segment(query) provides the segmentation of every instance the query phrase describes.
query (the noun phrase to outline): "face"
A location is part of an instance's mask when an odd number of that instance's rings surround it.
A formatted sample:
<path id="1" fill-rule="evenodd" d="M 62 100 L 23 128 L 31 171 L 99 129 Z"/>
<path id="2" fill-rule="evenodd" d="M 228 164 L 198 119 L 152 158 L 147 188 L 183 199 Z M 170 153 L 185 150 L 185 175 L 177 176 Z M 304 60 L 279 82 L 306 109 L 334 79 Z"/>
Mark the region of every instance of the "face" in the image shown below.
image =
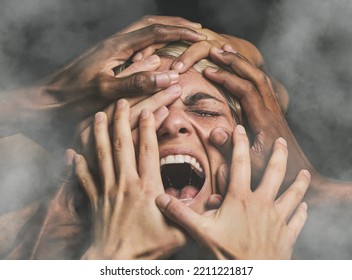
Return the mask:
<path id="1" fill-rule="evenodd" d="M 193 69 L 191 69 L 180 76 L 179 83 L 182 89 L 182 93 L 181 97 L 168 107 L 170 113 L 157 132 L 159 144 L 161 171 L 165 191 L 181 200 L 195 210 L 200 213 L 204 211 L 206 202 L 209 195 L 216 193 L 216 173 L 219 167 L 225 160 L 218 151 L 211 143 L 209 139 L 210 132 L 217 127 L 223 127 L 231 131 L 235 128 L 235 122 L 225 99 L 217 88 L 203 77 L 200 73 Z M 161 70 L 168 68 L 171 63 L 170 59 L 162 59 L 163 61 Z"/>

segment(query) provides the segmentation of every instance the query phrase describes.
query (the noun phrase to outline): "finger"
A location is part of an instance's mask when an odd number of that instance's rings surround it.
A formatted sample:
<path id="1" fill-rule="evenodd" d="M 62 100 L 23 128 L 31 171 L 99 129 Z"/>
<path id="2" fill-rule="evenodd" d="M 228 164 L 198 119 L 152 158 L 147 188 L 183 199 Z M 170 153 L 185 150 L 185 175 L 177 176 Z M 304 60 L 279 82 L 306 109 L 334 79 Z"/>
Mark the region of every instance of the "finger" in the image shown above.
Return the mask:
<path id="1" fill-rule="evenodd" d="M 245 58 L 239 54 L 231 52 L 227 52 L 221 49 L 215 47 L 210 50 L 210 55 L 212 59 L 229 67 L 241 78 L 246 80 L 250 82 L 254 85 L 262 99 L 264 104 L 267 108 L 278 111 L 276 98 L 275 94 L 272 90 L 267 77 L 265 73 L 251 63 Z"/>
<path id="2" fill-rule="evenodd" d="M 255 193 L 268 200 L 273 202 L 275 200 L 276 196 L 285 176 L 286 170 L 287 160 L 288 156 L 287 143 L 284 138 L 279 138 L 274 142 L 273 152 L 270 158 L 266 169 L 262 179 Z"/>
<path id="3" fill-rule="evenodd" d="M 192 22 L 188 20 L 181 17 L 165 16 L 147 15 L 142 18 L 142 19 L 135 22 L 130 25 L 126 28 L 120 31 L 119 34 L 122 34 L 130 32 L 141 28 L 147 26 L 155 24 L 161 24 L 177 26 L 183 26 L 191 28 L 197 28 L 199 29 L 203 27 L 200 23 Z"/>
<path id="4" fill-rule="evenodd" d="M 181 88 L 179 84 L 175 84 L 170 87 L 155 94 L 134 105 L 131 109 L 131 115 L 130 124 L 132 129 L 136 128 L 138 126 L 138 122 L 139 116 L 141 112 L 144 108 L 148 108 L 149 109 L 153 112 L 160 108 L 164 106 L 167 106 L 171 104 L 177 99 L 181 96 Z"/>
<path id="5" fill-rule="evenodd" d="M 310 173 L 306 170 L 301 170 L 298 174 L 295 180 L 291 186 L 279 197 L 275 203 L 281 214 L 283 218 L 287 220 L 291 216 L 293 212 L 297 207 L 297 206 L 302 200 L 305 194 L 310 183 L 311 178 Z"/>
<path id="6" fill-rule="evenodd" d="M 203 217 L 197 213 L 180 201 L 174 197 L 170 196 L 166 194 L 160 194 L 156 199 L 156 204 L 164 215 L 171 220 L 178 224 L 186 230 L 195 237 L 199 234 L 199 230 L 200 232 L 199 226 Z"/>
<path id="7" fill-rule="evenodd" d="M 166 106 L 162 106 L 162 107 L 158 109 L 153 113 L 155 121 L 154 120 L 155 126 L 155 131 L 157 131 L 161 126 L 163 122 L 166 118 L 168 116 L 169 112 L 168 108 Z M 132 136 L 133 142 L 136 147 L 139 142 L 139 129 L 137 126 L 132 132 Z"/>
<path id="8" fill-rule="evenodd" d="M 129 76 L 117 78 L 111 76 L 107 74 L 100 74 L 93 83 L 95 86 L 94 90 L 98 92 L 101 98 L 110 101 L 118 99 L 122 97 L 137 96 L 146 95 L 150 95 L 162 89 L 169 87 L 178 81 L 179 77 L 175 71 L 169 71 L 165 72 L 138 72 L 133 74 Z"/>
<path id="9" fill-rule="evenodd" d="M 223 196 L 219 194 L 213 194 L 209 196 L 206 202 L 206 206 L 205 206 L 207 210 L 212 210 L 220 208 L 221 205 L 223 201 Z"/>
<path id="10" fill-rule="evenodd" d="M 204 41 L 198 42 L 190 46 L 177 58 L 176 59 L 172 65 L 171 68 L 179 72 L 179 73 L 183 73 L 185 72 L 190 68 L 197 62 L 204 58 L 205 58 L 209 57 L 210 49 L 214 46 L 216 46 L 221 47 L 223 43 L 218 41 L 209 41 L 208 40 Z"/>
<path id="11" fill-rule="evenodd" d="M 225 198 L 225 202 L 228 195 L 235 196 L 250 191 L 250 179 L 251 173 L 250 166 L 249 143 L 244 127 L 240 125 L 237 125 L 234 131 L 233 135 L 234 147 L 232 155 L 232 163 L 230 171 L 230 181 L 227 194 Z"/>
<path id="12" fill-rule="evenodd" d="M 213 68 L 208 67 L 203 73 L 206 77 L 212 81 L 219 84 L 223 86 L 230 92 L 239 99 L 245 114 L 247 118 L 252 130 L 257 133 L 263 122 L 266 113 L 266 109 L 256 89 L 252 83 L 241 78 L 229 72 L 224 70 L 220 70 Z"/>
<path id="13" fill-rule="evenodd" d="M 105 193 L 108 193 L 114 188 L 116 179 L 115 177 L 115 173 L 111 143 L 108 126 L 107 118 L 105 112 L 99 112 L 95 114 L 94 127 L 94 132 L 96 147 L 96 151 L 98 162 L 98 166 L 100 174 L 100 177 Z"/>
<path id="14" fill-rule="evenodd" d="M 166 47 L 166 43 L 161 43 L 163 44 L 155 44 L 143 49 L 139 51 L 132 57 L 132 61 L 142 61 L 147 59 L 152 56 L 155 52 L 155 51 L 164 47 L 165 45 Z"/>
<path id="15" fill-rule="evenodd" d="M 136 169 L 136 165 L 134 148 L 132 140 L 131 129 L 129 123 L 130 112 L 130 108 L 128 103 L 126 99 L 122 99 L 117 102 L 117 107 L 115 111 L 114 118 L 114 138 L 113 143 L 116 174 L 120 179 L 134 178 L 138 175 Z"/>
<path id="16" fill-rule="evenodd" d="M 98 191 L 93 178 L 90 172 L 89 171 L 87 163 L 84 157 L 78 154 L 76 154 L 74 159 L 75 161 L 75 173 L 77 178 L 80 185 L 84 190 L 88 197 L 90 201 L 92 209 L 95 210 L 98 208 Z"/>
<path id="17" fill-rule="evenodd" d="M 153 181 L 155 185 L 155 190 L 159 193 L 163 193 L 163 186 L 160 174 L 160 164 L 158 143 L 155 128 L 155 124 L 154 117 L 150 110 L 146 109 L 143 109 L 140 116 L 140 122 L 139 126 L 140 130 L 139 151 L 139 173 L 142 180 Z"/>
<path id="18" fill-rule="evenodd" d="M 121 34 L 115 35 L 105 41 L 106 45 L 111 46 L 117 46 L 110 51 L 114 52 L 118 51 L 120 53 L 122 51 L 127 54 L 127 57 L 130 57 L 134 53 L 151 45 L 161 43 L 165 43 L 175 41 L 184 41 L 197 42 L 201 40 L 206 40 L 206 36 L 192 29 L 185 27 L 175 26 L 171 26 L 160 24 L 154 24 L 125 34 Z M 123 48 L 121 51 L 121 40 L 124 40 Z"/>
<path id="19" fill-rule="evenodd" d="M 228 188 L 229 182 L 229 169 L 226 164 L 222 164 L 218 169 L 217 173 L 218 193 L 219 191 L 220 195 L 225 197 Z"/>
<path id="20" fill-rule="evenodd" d="M 305 223 L 307 219 L 307 210 L 308 208 L 307 203 L 303 202 L 298 206 L 298 207 L 288 224 L 288 228 L 293 232 L 293 240 L 292 244 L 295 244 L 297 238 L 299 234 L 302 230 Z"/>
<path id="21" fill-rule="evenodd" d="M 147 58 L 147 59 L 135 62 L 119 73 L 115 73 L 116 78 L 117 77 L 125 77 L 133 74 L 137 72 L 148 71 L 154 71 L 159 67 L 161 62 L 160 57 L 156 55 L 153 55 Z"/>
<path id="22" fill-rule="evenodd" d="M 233 132 L 231 132 L 227 129 L 222 127 L 215 127 L 211 132 L 209 136 L 209 139 L 220 152 L 226 160 L 230 160 L 231 158 L 231 153 L 233 146 L 232 141 L 232 137 L 231 137 Z"/>

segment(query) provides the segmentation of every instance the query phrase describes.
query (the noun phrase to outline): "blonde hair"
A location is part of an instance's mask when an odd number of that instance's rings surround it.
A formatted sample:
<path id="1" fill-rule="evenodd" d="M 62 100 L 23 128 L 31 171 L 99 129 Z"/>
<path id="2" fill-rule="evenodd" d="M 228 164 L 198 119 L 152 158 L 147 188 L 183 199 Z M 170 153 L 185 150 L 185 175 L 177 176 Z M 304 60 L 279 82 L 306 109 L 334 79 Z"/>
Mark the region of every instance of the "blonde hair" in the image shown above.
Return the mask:
<path id="1" fill-rule="evenodd" d="M 191 44 L 187 42 L 181 41 L 177 41 L 179 42 L 174 42 L 167 45 L 160 49 L 156 50 L 155 54 L 160 56 L 172 58 L 176 58 L 180 56 Z M 238 99 L 226 89 L 220 86 L 216 86 L 219 90 L 226 100 L 231 110 L 231 112 L 237 124 L 242 124 L 243 120 L 242 114 L 242 110 Z M 216 64 L 208 59 L 201 59 L 200 61 L 196 62 L 193 66 L 194 69 L 201 74 L 203 74 L 203 71 L 208 67 L 230 71 Z M 131 62 L 127 62 L 119 66 L 114 70 L 115 74 L 119 73 L 129 66 Z"/>

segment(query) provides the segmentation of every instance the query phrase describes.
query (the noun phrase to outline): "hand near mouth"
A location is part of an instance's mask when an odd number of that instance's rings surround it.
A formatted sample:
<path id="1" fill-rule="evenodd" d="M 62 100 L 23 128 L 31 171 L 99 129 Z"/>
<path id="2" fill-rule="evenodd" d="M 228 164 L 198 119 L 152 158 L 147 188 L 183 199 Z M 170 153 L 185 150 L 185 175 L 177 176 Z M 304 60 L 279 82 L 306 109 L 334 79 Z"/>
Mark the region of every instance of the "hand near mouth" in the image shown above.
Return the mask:
<path id="1" fill-rule="evenodd" d="M 137 161 L 135 159 L 135 151 L 132 139 L 131 127 L 129 122 L 130 114 L 130 108 L 127 100 L 120 100 L 115 111 L 114 120 L 114 139 L 112 144 L 108 132 L 108 124 L 106 115 L 101 112 L 96 115 L 94 127 L 94 131 L 101 185 L 96 185 L 83 156 L 75 155 L 76 169 L 76 174 L 91 203 L 92 229 L 91 245 L 82 257 L 84 259 L 155 259 L 168 256 L 185 243 L 185 237 L 183 233 L 167 222 L 155 204 L 155 198 L 164 191 L 160 173 L 160 168 L 157 137 L 155 131 L 154 115 L 148 110 L 143 110 L 140 115 L 139 130 L 140 137 Z"/>
<path id="2" fill-rule="evenodd" d="M 300 171 L 292 185 L 279 198 L 275 200 L 276 195 L 285 175 L 288 152 L 285 139 L 280 138 L 276 140 L 268 166 L 260 183 L 256 190 L 252 192 L 250 186 L 251 170 L 250 165 L 249 142 L 245 132 L 242 126 L 237 126 L 233 134 L 234 148 L 232 156 L 232 165 L 230 171 L 230 180 L 227 192 L 223 202 L 219 209 L 206 212 L 201 216 L 173 197 L 166 195 L 160 195 L 156 200 L 157 205 L 166 216 L 188 231 L 190 235 L 209 250 L 219 259 L 290 259 L 298 235 L 302 229 L 307 217 L 307 203 L 300 203 L 309 185 L 311 175 L 305 170 Z"/>

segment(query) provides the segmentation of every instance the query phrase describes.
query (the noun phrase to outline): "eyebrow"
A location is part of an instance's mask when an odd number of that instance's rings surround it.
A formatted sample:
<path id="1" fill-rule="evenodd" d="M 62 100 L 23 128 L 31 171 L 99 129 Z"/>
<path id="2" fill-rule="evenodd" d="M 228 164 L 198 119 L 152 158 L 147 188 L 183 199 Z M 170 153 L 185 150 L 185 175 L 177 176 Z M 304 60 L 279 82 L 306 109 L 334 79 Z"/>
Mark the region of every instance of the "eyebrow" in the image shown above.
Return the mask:
<path id="1" fill-rule="evenodd" d="M 209 94 L 201 92 L 199 92 L 194 94 L 190 94 L 185 98 L 184 102 L 183 100 L 184 105 L 188 106 L 192 106 L 197 104 L 198 102 L 202 100 L 209 99 L 215 100 L 221 103 L 225 103 L 223 101 Z"/>

